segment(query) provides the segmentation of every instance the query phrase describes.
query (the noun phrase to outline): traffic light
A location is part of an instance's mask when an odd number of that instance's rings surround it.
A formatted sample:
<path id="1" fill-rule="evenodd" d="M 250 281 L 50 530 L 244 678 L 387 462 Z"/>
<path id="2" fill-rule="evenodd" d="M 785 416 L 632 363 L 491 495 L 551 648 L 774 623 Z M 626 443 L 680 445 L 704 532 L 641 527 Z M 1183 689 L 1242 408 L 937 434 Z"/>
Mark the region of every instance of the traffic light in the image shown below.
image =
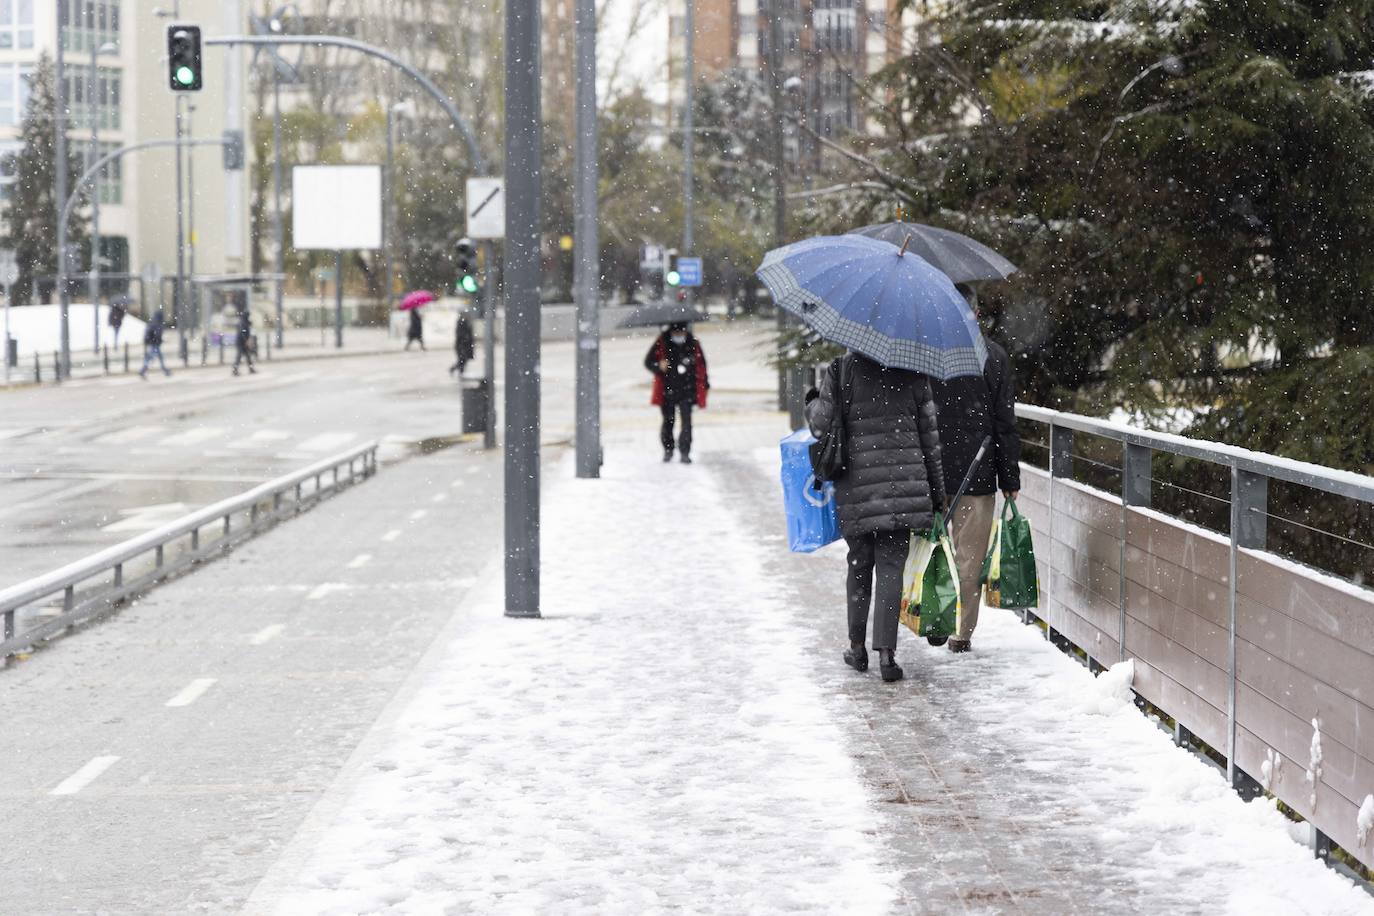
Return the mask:
<path id="1" fill-rule="evenodd" d="M 459 292 L 471 295 L 477 293 L 481 287 L 477 275 L 478 271 L 477 252 L 473 242 L 467 238 L 462 238 L 456 246 L 457 278 L 457 288 Z"/>
<path id="2" fill-rule="evenodd" d="M 681 282 L 681 275 L 678 269 L 678 254 L 670 252 L 668 256 L 668 263 L 664 275 L 664 283 L 669 287 L 677 288 Z"/>
<path id="3" fill-rule="evenodd" d="M 199 26 L 175 24 L 168 27 L 167 33 L 169 72 L 169 85 L 173 92 L 198 91 L 202 89 L 203 83 L 201 44 L 201 30 Z"/>

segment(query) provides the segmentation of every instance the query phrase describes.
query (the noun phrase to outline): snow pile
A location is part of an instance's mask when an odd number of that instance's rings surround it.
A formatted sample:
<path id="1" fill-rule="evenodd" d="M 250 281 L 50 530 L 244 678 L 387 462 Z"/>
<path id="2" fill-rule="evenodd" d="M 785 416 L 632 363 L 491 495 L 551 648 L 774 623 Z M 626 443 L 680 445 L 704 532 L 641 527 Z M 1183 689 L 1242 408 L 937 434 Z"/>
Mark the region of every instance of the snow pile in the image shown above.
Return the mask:
<path id="1" fill-rule="evenodd" d="M 1322 774 L 1323 753 L 1319 719 L 1313 718 L 1311 722 L 1313 729 L 1313 735 L 1311 739 L 1309 763 L 1305 773 L 1305 781 L 1311 786 L 1310 805 L 1315 808 L 1317 801 L 1317 790 Z"/>
<path id="2" fill-rule="evenodd" d="M 1110 716 L 1127 709 L 1133 709 L 1133 699 L 1132 686 L 1134 679 L 1134 659 L 1128 659 L 1112 666 L 1097 677 L 1089 690 L 1083 692 L 1077 707 L 1080 712 L 1091 715 Z"/>
<path id="3" fill-rule="evenodd" d="M 1365 845 L 1374 829 L 1374 794 L 1369 794 L 1364 799 L 1357 814 L 1357 840 L 1361 847 Z"/>
<path id="4" fill-rule="evenodd" d="M 47 355 L 60 348 L 60 306 L 56 305 L 13 306 L 9 311 L 10 336 L 16 340 L 21 355 Z M 93 350 L 95 338 L 94 317 L 91 304 L 69 304 L 68 319 L 71 349 L 76 352 Z M 118 339 L 121 346 L 126 342 L 133 346 L 141 345 L 145 324 L 142 320 L 126 313 Z M 99 307 L 99 337 L 102 345 L 114 346 L 113 330 L 108 326 L 108 307 L 103 305 Z M 0 325 L 0 337 L 3 337 L 3 325 Z"/>
<path id="5" fill-rule="evenodd" d="M 1259 781 L 1265 791 L 1274 792 L 1282 781 L 1282 757 L 1271 748 L 1266 747 L 1265 759 L 1261 766 L 1261 777 Z"/>
<path id="6" fill-rule="evenodd" d="M 282 899 L 272 901 L 283 914 L 387 912 L 575 913 L 843 911 L 881 913 L 896 896 L 896 879 L 882 864 L 889 858 L 872 834 L 876 818 L 841 736 L 804 664 L 803 630 L 793 624 L 794 609 L 774 600 L 768 584 L 746 574 L 763 566 L 760 546 L 739 527 L 726 524 L 730 511 L 703 468 L 652 465 L 608 465 L 601 481 L 568 481 L 552 489 L 545 506 L 543 621 L 503 619 L 498 576 L 490 576 L 467 611 L 456 616 L 425 679 L 414 688 L 380 750 L 366 756 L 341 808 L 319 837 L 302 834 L 296 844 L 315 850 Z"/>

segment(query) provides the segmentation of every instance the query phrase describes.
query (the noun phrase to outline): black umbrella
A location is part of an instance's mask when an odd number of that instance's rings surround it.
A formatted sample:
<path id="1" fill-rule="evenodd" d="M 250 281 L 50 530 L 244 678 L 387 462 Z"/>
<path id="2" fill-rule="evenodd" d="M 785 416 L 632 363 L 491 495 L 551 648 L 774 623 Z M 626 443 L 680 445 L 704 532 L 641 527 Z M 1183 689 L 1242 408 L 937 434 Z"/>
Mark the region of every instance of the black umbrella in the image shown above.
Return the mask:
<path id="1" fill-rule="evenodd" d="M 620 328 L 632 328 L 707 321 L 710 316 L 687 303 L 666 302 L 645 304 L 637 306 L 616 325 Z"/>
<path id="2" fill-rule="evenodd" d="M 852 230 L 850 234 L 863 235 L 892 243 L 918 255 L 944 273 L 955 283 L 969 283 L 1005 279 L 1018 270 L 1016 266 L 987 246 L 963 234 L 927 225 L 897 221 L 871 225 Z"/>

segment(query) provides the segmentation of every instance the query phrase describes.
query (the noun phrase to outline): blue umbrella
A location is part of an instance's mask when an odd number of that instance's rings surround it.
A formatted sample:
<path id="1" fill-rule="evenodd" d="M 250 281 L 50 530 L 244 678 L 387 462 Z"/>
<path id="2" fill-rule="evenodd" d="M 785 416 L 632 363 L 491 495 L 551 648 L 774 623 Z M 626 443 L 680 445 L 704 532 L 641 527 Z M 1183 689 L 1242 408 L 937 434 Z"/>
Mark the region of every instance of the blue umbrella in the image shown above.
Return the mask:
<path id="1" fill-rule="evenodd" d="M 769 252 L 757 272 L 778 306 L 798 316 L 821 337 L 862 354 L 884 366 L 924 373 L 940 380 L 983 373 L 988 352 L 974 313 L 946 275 L 923 259 L 890 243 L 858 235 L 815 237 Z"/>

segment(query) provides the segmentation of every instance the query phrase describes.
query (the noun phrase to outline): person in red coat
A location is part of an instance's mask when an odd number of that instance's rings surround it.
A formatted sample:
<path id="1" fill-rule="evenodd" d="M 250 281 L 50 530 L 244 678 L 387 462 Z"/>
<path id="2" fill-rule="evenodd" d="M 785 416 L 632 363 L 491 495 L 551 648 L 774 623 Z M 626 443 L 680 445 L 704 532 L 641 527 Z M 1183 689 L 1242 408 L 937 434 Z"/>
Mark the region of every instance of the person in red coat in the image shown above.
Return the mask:
<path id="1" fill-rule="evenodd" d="M 662 412 L 661 440 L 664 451 L 664 463 L 672 460 L 675 445 L 674 435 L 675 420 L 681 416 L 681 429 L 675 446 L 683 464 L 691 464 L 692 426 L 692 407 L 706 408 L 709 384 L 706 358 L 699 342 L 684 323 L 676 323 L 658 336 L 645 359 L 645 367 L 655 376 L 652 403 L 660 407 Z"/>

